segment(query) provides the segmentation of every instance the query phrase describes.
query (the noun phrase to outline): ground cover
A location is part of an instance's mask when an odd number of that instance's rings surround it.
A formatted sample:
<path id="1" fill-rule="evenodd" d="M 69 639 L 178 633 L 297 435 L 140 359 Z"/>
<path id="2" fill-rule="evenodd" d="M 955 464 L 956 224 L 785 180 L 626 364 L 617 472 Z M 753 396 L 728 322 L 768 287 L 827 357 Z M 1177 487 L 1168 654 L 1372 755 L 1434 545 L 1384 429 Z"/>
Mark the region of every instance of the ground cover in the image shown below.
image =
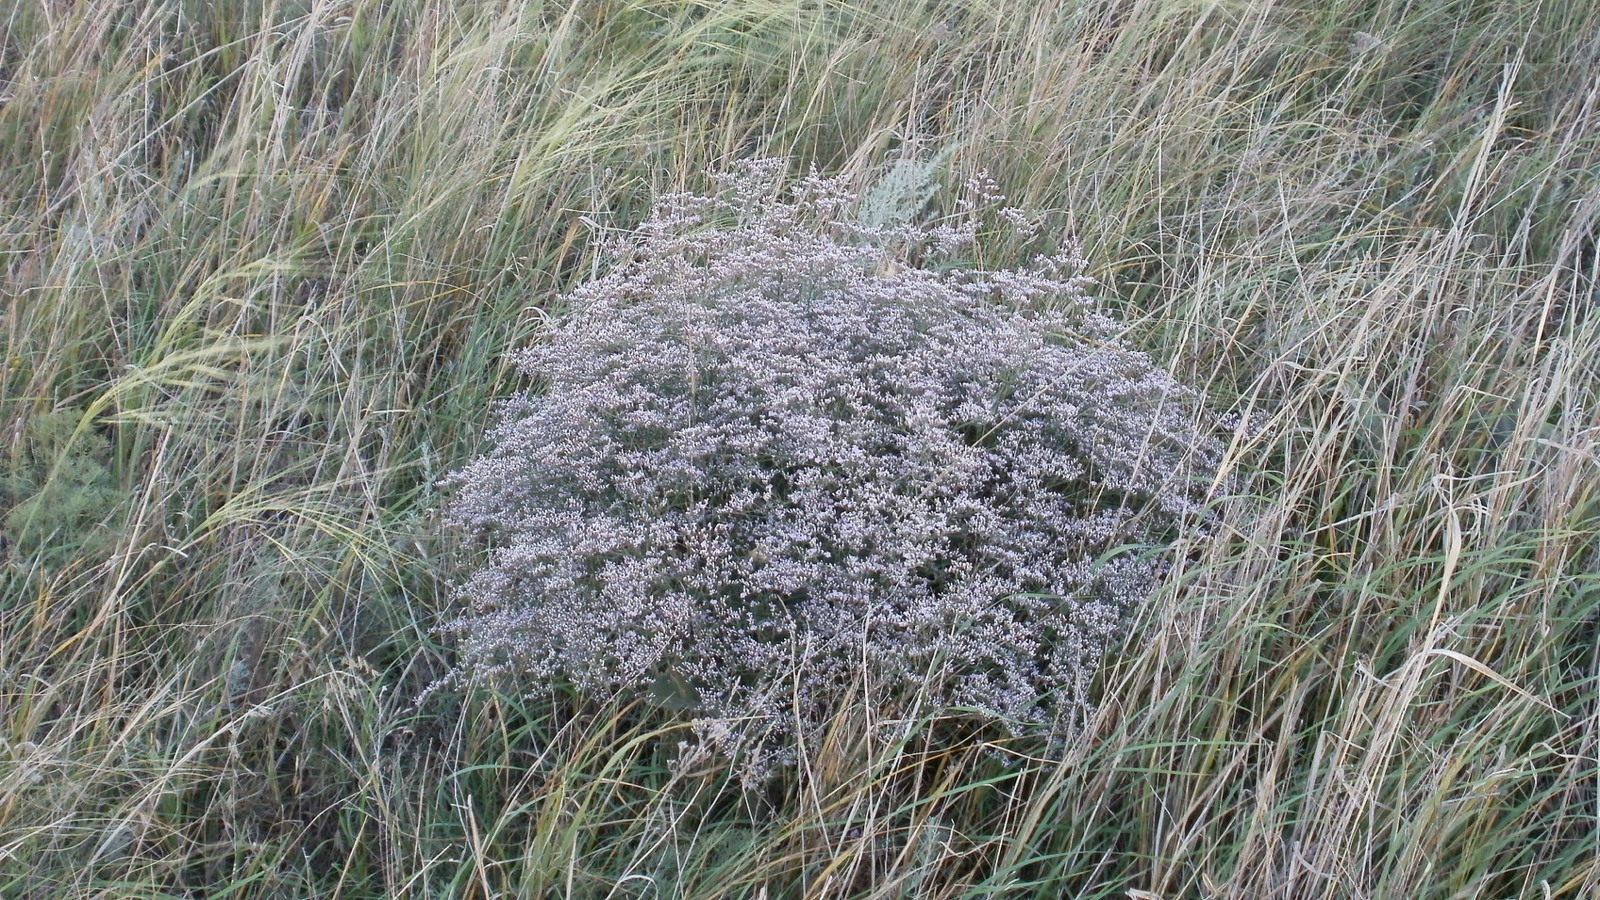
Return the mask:
<path id="1" fill-rule="evenodd" d="M 0 895 L 11 897 L 682 897 L 1589 898 L 1600 889 L 1598 584 L 1600 113 L 1600 8 L 1588 2 L 990 2 L 278 2 L 122 4 L 33 0 L 0 13 L 0 449 Z M 438 480 L 478 452 L 493 403 L 525 386 L 506 356 L 535 336 L 558 297 L 597 273 L 596 236 L 639 223 L 655 198 L 757 155 L 871 183 L 898 157 L 939 161 L 933 212 L 976 172 L 1077 240 L 1126 336 L 1237 422 L 1224 462 L 1238 486 L 1213 498 L 1224 532 L 1188 556 L 1098 675 L 1096 714 L 1064 757 L 991 733 L 883 742 L 849 704 L 786 778 L 752 794 L 719 765 L 669 766 L 686 727 L 670 710 L 560 692 L 541 698 L 466 686 L 420 695 L 456 662 L 439 633 L 465 548 L 437 526 Z"/>

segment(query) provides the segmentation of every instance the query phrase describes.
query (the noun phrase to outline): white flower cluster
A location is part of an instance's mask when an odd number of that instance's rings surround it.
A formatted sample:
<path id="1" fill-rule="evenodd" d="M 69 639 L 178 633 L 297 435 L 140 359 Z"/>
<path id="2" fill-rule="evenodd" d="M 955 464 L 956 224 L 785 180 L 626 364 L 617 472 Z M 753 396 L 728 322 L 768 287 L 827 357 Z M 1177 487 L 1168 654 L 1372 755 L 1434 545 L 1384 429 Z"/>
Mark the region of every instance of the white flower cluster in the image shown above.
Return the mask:
<path id="1" fill-rule="evenodd" d="M 671 195 L 638 230 L 613 246 L 618 268 L 572 293 L 570 314 L 515 360 L 540 386 L 506 403 L 491 436 L 492 450 L 451 477 L 450 521 L 488 543 L 489 559 L 460 588 L 465 612 L 455 624 L 468 672 L 563 680 L 589 691 L 649 691 L 700 718 L 700 735 L 723 750 L 765 752 L 826 719 L 849 688 L 870 685 L 879 704 L 914 695 L 1020 727 L 1045 726 L 1079 707 L 1105 643 L 1159 576 L 1159 554 L 1124 549 L 1158 547 L 1195 522 L 1221 450 L 1200 426 L 1196 395 L 1112 336 L 1112 323 L 1091 311 L 1080 261 L 1071 252 L 1040 258 L 1025 270 L 975 271 L 956 264 L 983 228 L 982 189 L 954 223 L 865 225 L 851 214 L 855 198 L 840 181 L 809 176 L 784 193 L 781 163 L 751 162 L 721 180 L 716 196 Z"/>

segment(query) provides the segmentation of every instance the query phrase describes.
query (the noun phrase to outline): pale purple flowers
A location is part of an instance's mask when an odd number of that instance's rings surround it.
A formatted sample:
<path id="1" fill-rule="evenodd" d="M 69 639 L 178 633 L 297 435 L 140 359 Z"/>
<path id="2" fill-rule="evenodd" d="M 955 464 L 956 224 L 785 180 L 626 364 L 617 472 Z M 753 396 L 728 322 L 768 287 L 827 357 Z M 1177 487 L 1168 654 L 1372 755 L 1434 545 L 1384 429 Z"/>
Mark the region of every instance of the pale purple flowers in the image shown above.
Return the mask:
<path id="1" fill-rule="evenodd" d="M 466 672 L 569 682 L 586 691 L 640 691 L 699 719 L 701 736 L 726 750 L 763 753 L 824 721 L 848 691 L 891 712 L 913 698 L 1019 728 L 1048 727 L 1080 708 L 1106 642 L 1157 581 L 1162 548 L 1182 529 L 1203 527 L 1202 503 L 1221 451 L 1205 430 L 1195 394 L 1114 337 L 1112 323 L 1092 310 L 1080 261 L 1070 253 L 1042 256 L 1023 269 L 979 272 L 958 264 L 989 223 L 1019 221 L 977 190 L 953 223 L 865 225 L 842 182 L 809 176 L 784 193 L 782 164 L 757 161 L 724 178 L 715 196 L 667 196 L 641 227 L 611 247 L 618 266 L 570 295 L 571 312 L 515 361 L 539 386 L 503 406 L 487 453 L 454 475 L 450 521 L 485 540 L 488 559 L 459 589 L 465 612 L 456 624 Z"/>

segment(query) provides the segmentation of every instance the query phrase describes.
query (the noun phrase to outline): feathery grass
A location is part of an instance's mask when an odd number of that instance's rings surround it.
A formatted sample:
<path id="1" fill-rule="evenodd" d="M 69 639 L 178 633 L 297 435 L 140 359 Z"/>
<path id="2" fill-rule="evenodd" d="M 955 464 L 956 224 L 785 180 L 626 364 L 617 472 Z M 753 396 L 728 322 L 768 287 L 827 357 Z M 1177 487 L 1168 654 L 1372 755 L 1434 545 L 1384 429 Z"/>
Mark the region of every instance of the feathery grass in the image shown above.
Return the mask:
<path id="1" fill-rule="evenodd" d="M 1600 7 L 1588 2 L 986 2 L 256 0 L 127 4 L 31 0 L 0 13 L 0 427 L 6 436 L 0 502 L 8 547 L 0 576 L 0 896 L 251 897 L 1588 898 L 1600 891 L 1600 557 L 1600 411 L 1598 43 Z M 528 341 L 558 294 L 593 274 L 595 229 L 631 226 L 659 192 L 697 187 L 729 161 L 757 154 L 864 179 L 897 155 L 940 159 L 949 185 L 979 170 L 1079 239 L 1136 341 L 1244 423 L 1228 453 L 1241 490 L 1216 501 L 1232 528 L 1180 571 L 1102 676 L 1098 717 L 1064 760 L 1036 755 L 1024 741 L 876 742 L 850 707 L 791 777 L 757 796 L 737 790 L 721 767 L 669 768 L 682 723 L 598 698 L 441 690 L 414 702 L 453 660 L 432 631 L 447 609 L 459 551 L 429 521 L 435 480 L 474 454 L 493 401 L 518 387 L 504 354 Z"/>

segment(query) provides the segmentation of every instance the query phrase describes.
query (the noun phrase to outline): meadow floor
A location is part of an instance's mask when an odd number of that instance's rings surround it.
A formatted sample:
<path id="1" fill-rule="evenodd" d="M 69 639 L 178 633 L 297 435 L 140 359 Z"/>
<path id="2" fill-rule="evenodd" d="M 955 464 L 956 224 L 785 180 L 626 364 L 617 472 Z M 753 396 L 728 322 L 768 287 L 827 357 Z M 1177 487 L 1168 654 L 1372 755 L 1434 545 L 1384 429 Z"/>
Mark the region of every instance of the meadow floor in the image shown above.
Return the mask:
<path id="1" fill-rule="evenodd" d="M 0 658 L 0 898 L 980 898 L 1588 900 L 1600 895 L 1600 371 L 1600 5 L 1588 0 L 469 0 L 17 0 L 0 6 Z M 456 660 L 439 632 L 470 550 L 434 525 L 439 479 L 478 453 L 493 404 L 524 385 L 504 356 L 532 339 L 564 293 L 597 271 L 597 231 L 636 224 L 661 192 L 705 188 L 708 176 L 753 155 L 869 182 L 897 158 L 939 159 L 947 186 L 979 172 L 1078 241 L 1129 339 L 1242 422 L 1226 456 L 1235 487 L 1215 497 L 1223 534 L 1192 552 L 1099 673 L 1097 714 L 1062 756 L 1001 739 L 878 741 L 853 708 L 793 772 L 761 792 L 744 792 L 717 763 L 691 773 L 668 766 L 684 723 L 640 705 L 447 686 L 415 702 Z"/>

